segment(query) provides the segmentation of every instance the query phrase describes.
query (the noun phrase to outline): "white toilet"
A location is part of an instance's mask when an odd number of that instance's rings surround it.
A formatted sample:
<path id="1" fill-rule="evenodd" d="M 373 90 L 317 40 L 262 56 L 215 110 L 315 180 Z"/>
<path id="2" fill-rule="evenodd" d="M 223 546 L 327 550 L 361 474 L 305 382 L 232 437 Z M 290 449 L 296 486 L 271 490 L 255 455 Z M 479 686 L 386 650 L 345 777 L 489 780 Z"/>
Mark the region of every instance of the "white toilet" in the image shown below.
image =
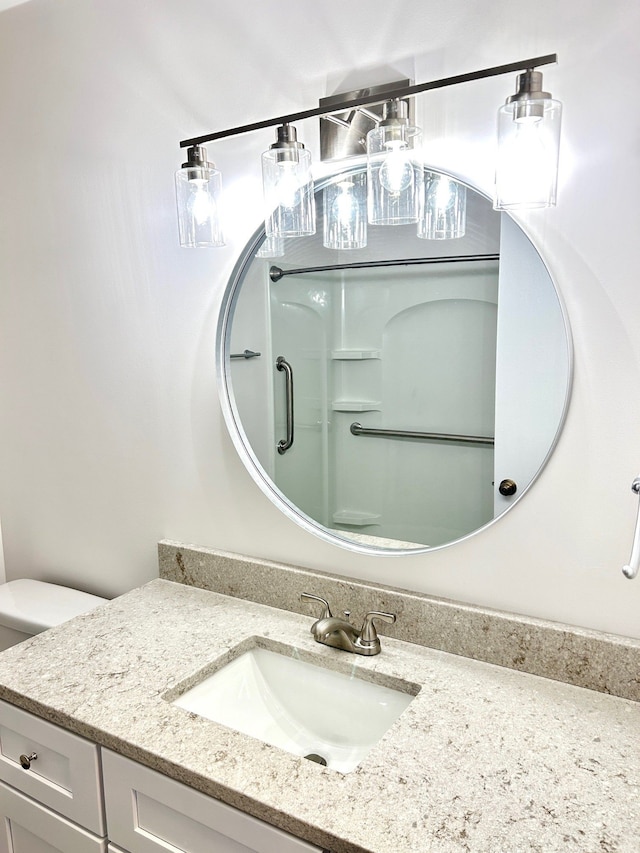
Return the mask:
<path id="1" fill-rule="evenodd" d="M 93 609 L 101 604 L 106 603 L 106 599 L 74 589 L 30 579 L 19 579 L 0 585 L 0 652 L 47 629 Z"/>

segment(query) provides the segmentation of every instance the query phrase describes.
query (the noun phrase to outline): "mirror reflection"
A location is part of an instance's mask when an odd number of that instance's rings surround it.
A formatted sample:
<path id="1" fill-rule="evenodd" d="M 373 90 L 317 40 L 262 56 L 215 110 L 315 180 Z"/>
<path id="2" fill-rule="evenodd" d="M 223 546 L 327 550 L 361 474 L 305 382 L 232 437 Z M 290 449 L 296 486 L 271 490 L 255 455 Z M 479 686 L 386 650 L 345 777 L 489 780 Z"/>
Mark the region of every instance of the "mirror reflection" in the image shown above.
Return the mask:
<path id="1" fill-rule="evenodd" d="M 277 505 L 306 528 L 349 547 L 401 552 L 436 547 L 462 538 L 493 521 L 522 496 L 540 470 L 554 444 L 563 419 L 570 381 L 570 345 L 564 311 L 545 265 L 528 238 L 507 214 L 496 213 L 484 195 L 453 182 L 457 195 L 467 195 L 463 228 L 458 211 L 452 224 L 441 220 L 419 238 L 415 225 L 369 226 L 365 246 L 347 251 L 328 248 L 340 238 L 339 229 L 323 227 L 344 195 L 358 187 L 359 172 L 353 172 L 346 190 L 344 174 L 328 180 L 316 193 L 319 226 L 316 235 L 265 243 L 263 230 L 256 233 L 237 264 L 225 295 L 219 331 L 219 351 L 225 355 L 219 378 L 223 408 L 233 439 L 252 476 Z M 437 192 L 441 174 L 429 169 L 426 182 Z"/>

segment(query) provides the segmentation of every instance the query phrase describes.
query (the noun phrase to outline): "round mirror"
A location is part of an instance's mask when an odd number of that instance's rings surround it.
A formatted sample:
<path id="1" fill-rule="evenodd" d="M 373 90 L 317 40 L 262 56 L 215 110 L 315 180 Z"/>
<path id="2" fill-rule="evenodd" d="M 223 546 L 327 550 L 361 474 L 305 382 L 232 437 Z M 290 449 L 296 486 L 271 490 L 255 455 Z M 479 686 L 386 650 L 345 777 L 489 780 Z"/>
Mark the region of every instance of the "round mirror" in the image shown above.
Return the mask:
<path id="1" fill-rule="evenodd" d="M 233 442 L 253 478 L 276 505 L 299 524 L 320 537 L 361 552 L 414 553 L 452 543 L 488 525 L 519 501 L 543 466 L 557 440 L 567 406 L 571 375 L 571 349 L 567 319 L 554 284 L 537 250 L 508 214 L 497 213 L 484 195 L 444 176 L 457 197 L 466 197 L 466 208 L 450 217 L 458 229 L 454 238 L 445 224 L 369 226 L 348 251 L 335 248 L 335 214 L 339 216 L 344 172 L 321 183 L 316 191 L 317 232 L 312 236 L 267 241 L 261 227 L 243 251 L 225 291 L 218 330 L 218 377 L 223 411 Z M 437 185 L 441 173 L 428 172 L 427 187 Z M 349 185 L 358 187 L 360 171 L 352 170 Z"/>

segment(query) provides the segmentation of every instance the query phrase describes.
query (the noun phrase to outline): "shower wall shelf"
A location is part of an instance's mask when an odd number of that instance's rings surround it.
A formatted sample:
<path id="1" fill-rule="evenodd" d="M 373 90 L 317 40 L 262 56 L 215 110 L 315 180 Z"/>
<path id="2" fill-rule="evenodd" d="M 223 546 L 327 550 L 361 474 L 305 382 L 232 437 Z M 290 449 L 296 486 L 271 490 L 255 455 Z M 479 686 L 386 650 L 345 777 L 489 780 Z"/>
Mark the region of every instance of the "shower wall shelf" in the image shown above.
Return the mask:
<path id="1" fill-rule="evenodd" d="M 381 350 L 377 349 L 366 350 L 360 349 L 336 349 L 331 352 L 331 358 L 335 360 L 351 361 L 360 360 L 381 359 Z"/>
<path id="2" fill-rule="evenodd" d="M 381 514 L 372 513 L 364 511 L 352 510 L 343 509 L 334 513 L 332 517 L 334 523 L 353 526 L 366 526 L 379 523 L 381 518 Z"/>
<path id="3" fill-rule="evenodd" d="M 361 400 L 357 401 L 353 400 L 337 400 L 332 402 L 331 407 L 333 411 L 340 412 L 357 412 L 380 411 L 381 407 L 381 401 L 373 401 Z"/>

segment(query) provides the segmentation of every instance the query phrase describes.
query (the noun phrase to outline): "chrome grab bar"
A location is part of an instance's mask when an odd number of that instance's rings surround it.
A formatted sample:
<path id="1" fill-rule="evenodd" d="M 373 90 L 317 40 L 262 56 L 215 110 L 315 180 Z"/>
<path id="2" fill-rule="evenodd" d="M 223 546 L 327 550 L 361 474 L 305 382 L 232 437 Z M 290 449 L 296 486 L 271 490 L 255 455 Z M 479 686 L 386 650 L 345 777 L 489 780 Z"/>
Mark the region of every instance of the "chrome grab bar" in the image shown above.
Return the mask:
<path id="1" fill-rule="evenodd" d="M 278 442 L 277 447 L 278 453 L 282 455 L 292 446 L 294 439 L 294 408 L 293 385 L 293 374 L 292 367 L 283 356 L 278 356 L 276 362 L 276 366 L 279 371 L 284 371 L 286 379 L 285 392 L 286 422 L 286 439 L 282 439 Z"/>
<path id="2" fill-rule="evenodd" d="M 628 565 L 625 565 L 622 569 L 624 576 L 629 579 L 634 579 L 638 573 L 640 565 L 640 502 L 637 516 L 631 555 Z M 640 477 L 634 479 L 631 485 L 631 489 L 635 494 L 640 496 Z"/>
<path id="3" fill-rule="evenodd" d="M 475 436 L 403 430 L 371 428 L 363 427 L 358 421 L 351 424 L 350 430 L 353 435 L 357 435 L 408 438 L 446 442 L 453 442 L 493 446 L 495 442 L 494 438 L 489 436 Z"/>

